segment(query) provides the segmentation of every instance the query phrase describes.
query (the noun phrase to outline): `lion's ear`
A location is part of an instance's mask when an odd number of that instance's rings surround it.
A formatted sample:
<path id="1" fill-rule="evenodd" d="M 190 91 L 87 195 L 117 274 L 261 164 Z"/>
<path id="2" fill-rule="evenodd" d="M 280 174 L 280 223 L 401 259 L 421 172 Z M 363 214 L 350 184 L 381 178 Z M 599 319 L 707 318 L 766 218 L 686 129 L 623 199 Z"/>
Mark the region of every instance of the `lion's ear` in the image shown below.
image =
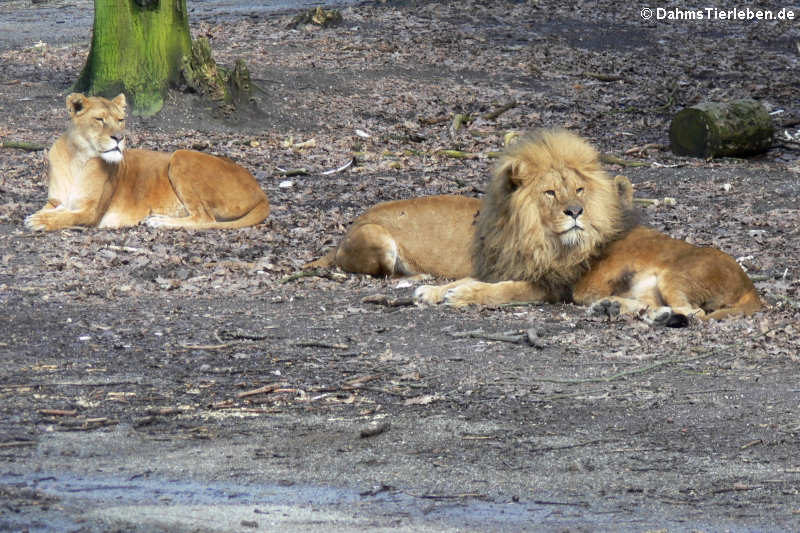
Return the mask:
<path id="1" fill-rule="evenodd" d="M 113 99 L 112 102 L 113 103 L 118 106 L 123 113 L 125 113 L 127 109 L 127 102 L 124 93 L 121 93 Z"/>
<path id="2" fill-rule="evenodd" d="M 619 197 L 623 206 L 629 209 L 633 204 L 633 185 L 627 177 L 622 175 L 615 176 L 614 181 L 617 191 Z"/>
<path id="3" fill-rule="evenodd" d="M 513 159 L 509 159 L 504 161 L 497 167 L 496 174 L 499 178 L 505 180 L 509 190 L 514 190 L 520 187 L 524 181 L 522 177 L 524 175 L 522 167 L 522 163 L 518 160 Z"/>
<path id="4" fill-rule="evenodd" d="M 66 106 L 71 117 L 77 116 L 85 112 L 88 106 L 88 98 L 84 95 L 80 93 L 72 93 L 66 97 Z"/>

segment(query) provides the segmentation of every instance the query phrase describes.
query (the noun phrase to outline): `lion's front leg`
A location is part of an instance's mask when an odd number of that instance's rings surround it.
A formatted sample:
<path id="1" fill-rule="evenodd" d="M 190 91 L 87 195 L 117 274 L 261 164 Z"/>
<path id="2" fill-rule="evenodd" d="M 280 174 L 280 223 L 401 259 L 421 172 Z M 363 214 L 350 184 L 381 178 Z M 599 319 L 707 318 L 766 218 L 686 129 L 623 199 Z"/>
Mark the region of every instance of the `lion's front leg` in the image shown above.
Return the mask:
<path id="1" fill-rule="evenodd" d="M 25 224 L 28 228 L 39 231 L 51 231 L 70 227 L 92 225 L 96 224 L 97 220 L 97 214 L 93 209 L 77 210 L 70 210 L 61 205 L 54 207 L 48 207 L 52 204 L 49 201 L 48 204 L 40 210 L 26 217 Z"/>
<path id="2" fill-rule="evenodd" d="M 415 290 L 413 297 L 415 302 L 435 305 L 443 302 L 445 294 L 452 288 L 456 287 L 462 284 L 476 281 L 471 278 L 463 278 L 463 279 L 452 282 L 448 284 L 435 286 L 431 285 L 422 285 Z"/>
<path id="3" fill-rule="evenodd" d="M 450 306 L 459 307 L 470 305 L 497 305 L 518 302 L 542 302 L 550 300 L 549 295 L 538 287 L 528 282 L 520 281 L 505 281 L 493 283 L 482 282 L 471 278 L 465 278 L 450 284 L 441 286 L 421 286 L 415 292 L 415 300 L 427 303 L 438 303 L 443 302 Z"/>

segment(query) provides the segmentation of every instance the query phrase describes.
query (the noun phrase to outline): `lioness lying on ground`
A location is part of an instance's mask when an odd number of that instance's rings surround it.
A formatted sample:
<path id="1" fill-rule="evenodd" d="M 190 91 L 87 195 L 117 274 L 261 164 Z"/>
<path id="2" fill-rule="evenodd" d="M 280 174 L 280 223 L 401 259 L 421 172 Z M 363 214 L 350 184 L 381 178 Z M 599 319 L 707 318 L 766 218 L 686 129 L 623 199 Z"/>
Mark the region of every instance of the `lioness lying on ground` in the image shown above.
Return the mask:
<path id="1" fill-rule="evenodd" d="M 683 325 L 688 314 L 704 318 L 720 318 L 734 314 L 750 314 L 761 309 L 761 302 L 751 281 L 732 257 L 717 250 L 697 247 L 636 224 L 631 212 L 630 192 L 623 191 L 627 180 L 612 180 L 602 170 L 595 150 L 581 138 L 562 130 L 544 130 L 516 143 L 504 153 L 481 207 L 472 244 L 472 276 L 444 286 L 422 286 L 414 293 L 417 301 L 429 303 L 445 302 L 455 306 L 532 301 L 552 302 L 573 300 L 604 313 L 643 313 L 648 320 L 669 325 Z"/>
<path id="2" fill-rule="evenodd" d="M 26 218 L 25 225 L 36 230 L 51 230 L 80 225 L 110 228 L 135 225 L 144 221 L 150 226 L 169 228 L 236 228 L 258 224 L 269 215 L 269 201 L 253 177 L 246 169 L 226 159 L 192 151 L 179 150 L 171 154 L 142 150 L 125 150 L 124 132 L 126 111 L 126 98 L 121 94 L 112 100 L 73 93 L 65 101 L 73 123 L 68 131 L 58 138 L 48 153 L 49 167 L 48 201 L 42 209 Z"/>

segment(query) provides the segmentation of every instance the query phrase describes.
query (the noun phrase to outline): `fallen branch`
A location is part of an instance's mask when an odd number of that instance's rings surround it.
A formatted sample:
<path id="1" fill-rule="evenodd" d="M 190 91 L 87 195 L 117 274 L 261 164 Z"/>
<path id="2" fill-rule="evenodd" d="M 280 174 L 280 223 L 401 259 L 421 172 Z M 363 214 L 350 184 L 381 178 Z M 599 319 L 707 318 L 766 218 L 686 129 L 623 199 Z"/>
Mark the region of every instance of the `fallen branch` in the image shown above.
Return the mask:
<path id="1" fill-rule="evenodd" d="M 450 333 L 451 337 L 460 338 L 467 337 L 487 340 L 492 341 L 507 342 L 517 344 L 528 344 L 541 349 L 544 345 L 540 339 L 538 333 L 532 328 L 526 331 L 510 331 L 499 333 L 488 333 L 480 329 L 462 332 Z"/>
<path id="2" fill-rule="evenodd" d="M 427 118 L 422 117 L 418 118 L 418 123 L 425 125 L 434 125 L 449 121 L 450 120 L 450 116 L 441 116 L 437 117 Z"/>
<path id="3" fill-rule="evenodd" d="M 735 483 L 732 487 L 724 488 L 711 491 L 711 494 L 718 494 L 730 492 L 735 492 L 755 490 L 763 488 L 763 485 L 746 485 L 742 483 Z"/>
<path id="4" fill-rule="evenodd" d="M 279 280 L 279 283 L 283 284 L 303 278 L 310 277 L 325 277 L 328 272 L 326 269 L 309 269 L 299 271 L 292 274 L 284 277 Z"/>
<path id="5" fill-rule="evenodd" d="M 99 418 L 92 418 L 72 420 L 67 420 L 59 423 L 59 426 L 71 430 L 91 430 L 107 426 L 119 424 L 119 421 L 115 419 L 110 419 L 106 417 L 101 417 Z"/>
<path id="6" fill-rule="evenodd" d="M 483 118 L 486 120 L 495 120 L 501 115 L 510 110 L 517 107 L 518 103 L 516 101 L 512 101 L 508 103 L 501 106 L 495 110 L 484 115 Z"/>
<path id="7" fill-rule="evenodd" d="M 565 450 L 597 445 L 598 444 L 602 444 L 618 442 L 618 439 L 597 439 L 594 440 L 559 446 L 551 446 L 536 448 L 531 448 L 526 451 L 530 452 L 543 453 L 547 452 Z"/>
<path id="8" fill-rule="evenodd" d="M 38 443 L 35 441 L 12 441 L 8 442 L 0 442 L 0 448 L 20 447 L 25 446 L 33 446 Z"/>
<path id="9" fill-rule="evenodd" d="M 302 175 L 308 175 L 310 174 L 308 170 L 304 168 L 285 169 L 280 167 L 276 167 L 277 172 L 278 170 L 278 175 L 280 175 L 288 177 Z"/>
<path id="10" fill-rule="evenodd" d="M 342 349 L 347 349 L 350 347 L 346 344 L 323 342 L 325 341 L 305 340 L 299 340 L 291 343 L 291 345 L 299 347 L 317 347 L 321 348 Z"/>
<path id="11" fill-rule="evenodd" d="M 796 141 L 781 140 L 777 143 L 785 148 L 793 150 L 800 150 L 800 142 Z"/>
<path id="12" fill-rule="evenodd" d="M 624 152 L 625 155 L 638 155 L 640 156 L 645 155 L 648 150 L 655 150 L 664 151 L 668 148 L 665 145 L 656 143 L 649 143 L 642 146 L 635 146 L 629 149 Z"/>
<path id="13" fill-rule="evenodd" d="M 408 493 L 412 496 L 423 499 L 440 500 L 445 500 L 462 499 L 469 498 L 484 499 L 488 499 L 488 495 L 479 493 L 464 493 L 451 495 L 439 494 L 425 494 L 419 495 Z"/>
<path id="14" fill-rule="evenodd" d="M 703 360 L 718 354 L 712 351 L 695 357 L 685 358 L 675 358 L 662 361 L 643 367 L 635 369 L 623 371 L 610 376 L 590 378 L 564 379 L 560 378 L 535 378 L 530 381 L 570 385 L 576 384 L 597 383 L 605 383 L 619 380 L 634 375 L 646 373 L 668 365 L 692 362 Z"/>
<path id="15" fill-rule="evenodd" d="M 587 71 L 583 73 L 584 77 L 595 79 L 599 81 L 606 82 L 611 82 L 623 80 L 626 78 L 618 75 L 613 75 L 596 72 Z"/>
<path id="16" fill-rule="evenodd" d="M 488 333 L 480 329 L 470 331 L 451 333 L 450 336 L 457 338 L 465 337 L 482 339 L 486 340 L 495 341 L 508 342 L 517 344 L 522 343 L 526 336 L 515 331 L 511 331 L 500 333 Z"/>
<path id="17" fill-rule="evenodd" d="M 148 415 L 161 416 L 176 414 L 181 414 L 188 411 L 192 410 L 192 408 L 184 407 L 186 408 L 172 407 L 161 407 L 159 408 L 151 408 L 146 411 Z"/>
<path id="18" fill-rule="evenodd" d="M 130 253 L 153 254 L 150 250 L 146 249 L 127 246 L 109 245 L 105 248 L 115 251 L 122 251 Z"/>
<path id="19" fill-rule="evenodd" d="M 271 393 L 283 387 L 287 386 L 287 383 L 273 383 L 258 388 L 246 391 L 241 392 L 237 394 L 237 398 L 244 398 L 256 395 L 262 394 L 266 394 Z"/>
<path id="20" fill-rule="evenodd" d="M 245 332 L 240 329 L 235 331 L 231 331 L 220 329 L 215 332 L 215 336 L 220 343 L 224 343 L 228 340 L 238 341 L 236 340 L 259 341 L 276 337 L 274 335 L 262 334 L 256 334 Z M 267 326 L 266 329 L 277 329 L 279 326 Z"/>
<path id="21" fill-rule="evenodd" d="M 481 156 L 479 154 L 450 149 L 444 149 L 434 152 L 446 157 L 458 159 L 477 159 Z"/>
<path id="22" fill-rule="evenodd" d="M 765 442 L 761 439 L 758 439 L 751 441 L 741 446 L 740 445 L 740 450 L 744 450 L 756 445 L 762 444 Z"/>
<path id="23" fill-rule="evenodd" d="M 340 172 L 348 168 L 353 165 L 357 158 L 352 157 L 347 163 L 339 167 L 325 171 L 321 172 L 321 175 L 329 175 Z"/>
<path id="24" fill-rule="evenodd" d="M 358 387 L 358 386 L 368 382 L 380 379 L 381 375 L 372 374 L 368 375 L 362 376 L 345 381 L 342 386 L 342 390 L 351 390 Z"/>
<path id="25" fill-rule="evenodd" d="M 589 507 L 589 504 L 586 502 L 564 502 L 544 500 L 533 500 L 531 503 L 538 505 L 559 506 L 570 506 Z"/>
<path id="26" fill-rule="evenodd" d="M 631 161 L 620 158 L 611 154 L 602 153 L 600 156 L 600 161 L 606 164 L 614 164 L 626 167 L 641 167 L 650 166 L 652 163 L 637 161 Z"/>
<path id="27" fill-rule="evenodd" d="M 214 350 L 223 349 L 231 346 L 231 343 L 226 343 L 210 345 L 194 345 L 179 343 L 179 346 L 182 348 L 192 350 Z"/>
<path id="28" fill-rule="evenodd" d="M 46 149 L 46 146 L 34 143 L 25 142 L 21 141 L 4 141 L 0 143 L 0 148 L 11 149 L 19 149 L 27 151 L 41 151 Z"/>
<path id="29" fill-rule="evenodd" d="M 675 198 L 670 197 L 666 197 L 662 199 L 640 198 L 634 198 L 633 202 L 637 205 L 648 206 L 670 205 L 676 205 L 676 201 Z"/>
<path id="30" fill-rule="evenodd" d="M 451 123 L 450 128 L 450 133 L 451 137 L 455 135 L 459 130 L 466 126 L 468 126 L 472 119 L 471 115 L 461 114 L 455 114 Z"/>
<path id="31" fill-rule="evenodd" d="M 382 294 L 375 294 L 363 298 L 360 302 L 365 303 L 379 305 L 383 305 L 389 307 L 398 307 L 411 306 L 415 305 L 414 299 L 409 297 L 391 298 Z"/>
<path id="32" fill-rule="evenodd" d="M 78 413 L 78 411 L 74 409 L 70 410 L 54 409 L 41 409 L 37 411 L 42 415 L 53 416 L 76 416 Z"/>

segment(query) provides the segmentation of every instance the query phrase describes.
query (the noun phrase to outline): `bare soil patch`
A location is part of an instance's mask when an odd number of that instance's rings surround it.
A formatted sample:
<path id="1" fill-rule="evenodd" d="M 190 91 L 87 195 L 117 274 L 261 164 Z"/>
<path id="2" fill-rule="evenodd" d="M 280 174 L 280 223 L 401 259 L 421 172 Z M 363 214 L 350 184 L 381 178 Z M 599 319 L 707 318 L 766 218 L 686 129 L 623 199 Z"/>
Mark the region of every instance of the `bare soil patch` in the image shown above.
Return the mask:
<path id="1" fill-rule="evenodd" d="M 698 101 L 754 97 L 772 109 L 781 136 L 798 134 L 798 22 L 642 21 L 638 6 L 607 2 L 562 6 L 557 2 L 469 2 L 453 4 L 421 1 L 368 3 L 343 9 L 344 24 L 328 30 L 286 29 L 293 12 L 239 11 L 223 18 L 201 1 L 191 14 L 193 34 L 210 37 L 218 63 L 245 58 L 259 87 L 260 115 L 225 118 L 196 97 L 175 92 L 161 115 L 131 121 L 130 146 L 164 150 L 191 148 L 231 157 L 254 172 L 274 206 L 265 225 L 227 232 L 168 231 L 145 228 L 30 233 L 21 222 L 47 199 L 42 152 L 0 150 L 0 530 L 260 530 L 320 527 L 344 531 L 410 530 L 679 531 L 792 531 L 800 528 L 798 347 L 800 343 L 800 154 L 797 143 L 781 142 L 759 158 L 706 161 L 679 157 L 651 145 L 667 145 L 671 114 Z M 563 125 L 588 137 L 603 151 L 646 166 L 607 168 L 631 177 L 638 197 L 662 200 L 643 210 L 650 223 L 676 237 L 721 248 L 748 268 L 769 308 L 752 318 L 692 324 L 683 330 L 653 329 L 636 320 L 603 321 L 570 304 L 458 310 L 368 303 L 364 298 L 378 294 L 403 299 L 414 289 L 404 282 L 335 273 L 295 278 L 298 267 L 338 241 L 350 220 L 374 202 L 442 192 L 480 196 L 506 131 Z M 48 144 L 67 126 L 64 99 L 88 52 L 90 2 L 3 2 L 0 15 L 18 21 L 16 37 L 0 37 L 0 138 Z M 82 29 L 28 36 L 25 20 L 76 21 Z M 204 506 L 232 515 L 230 527 L 199 512 Z M 455 112 L 475 117 L 467 128 L 449 131 Z M 469 160 L 445 157 L 444 148 L 474 154 Z M 341 173 L 321 174 L 356 157 L 356 164 Z M 513 100 L 517 105 L 493 119 L 484 116 Z M 280 513 L 309 511 L 290 524 Z M 307 171 L 287 177 L 278 168 Z M 308 487 L 340 491 L 324 496 Z"/>

